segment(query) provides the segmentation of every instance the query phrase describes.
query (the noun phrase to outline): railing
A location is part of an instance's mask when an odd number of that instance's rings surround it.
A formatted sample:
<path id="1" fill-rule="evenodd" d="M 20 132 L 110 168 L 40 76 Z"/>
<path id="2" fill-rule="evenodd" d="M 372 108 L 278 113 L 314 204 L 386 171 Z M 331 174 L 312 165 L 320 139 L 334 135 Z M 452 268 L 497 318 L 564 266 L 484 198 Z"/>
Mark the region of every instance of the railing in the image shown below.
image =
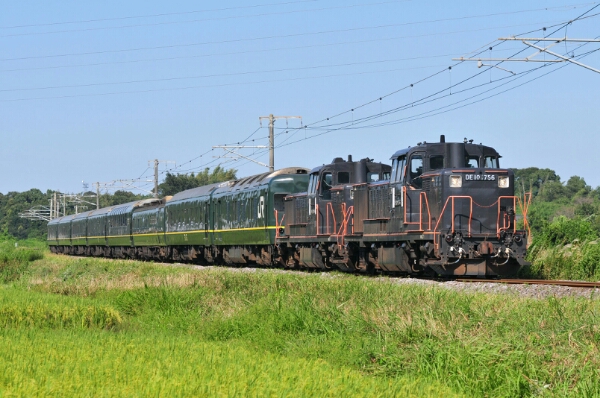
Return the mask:
<path id="1" fill-rule="evenodd" d="M 404 225 L 419 225 L 419 231 L 424 231 L 423 226 L 423 198 L 425 198 L 425 203 L 427 208 L 428 220 L 428 230 L 431 230 L 431 214 L 427 196 L 426 193 L 421 191 L 419 194 L 419 222 L 407 222 L 407 195 L 406 188 L 402 186 L 402 190 L 404 209 Z"/>

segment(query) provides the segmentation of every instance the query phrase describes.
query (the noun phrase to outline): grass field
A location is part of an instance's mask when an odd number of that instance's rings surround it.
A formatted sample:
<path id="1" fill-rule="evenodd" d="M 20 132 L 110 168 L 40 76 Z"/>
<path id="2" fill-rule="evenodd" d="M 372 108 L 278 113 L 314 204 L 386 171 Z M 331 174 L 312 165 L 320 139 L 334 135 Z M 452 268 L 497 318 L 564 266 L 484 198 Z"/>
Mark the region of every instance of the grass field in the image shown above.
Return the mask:
<path id="1" fill-rule="evenodd" d="M 539 300 L 511 296 L 461 293 L 431 287 L 394 285 L 383 278 L 373 279 L 336 274 L 312 274 L 277 271 L 242 272 L 228 269 L 199 270 L 127 261 L 64 257 L 48 254 L 24 267 L 21 277 L 0 286 L 0 374 L 0 396 L 131 396 L 507 396 L 600 396 L 599 300 L 559 298 Z"/>

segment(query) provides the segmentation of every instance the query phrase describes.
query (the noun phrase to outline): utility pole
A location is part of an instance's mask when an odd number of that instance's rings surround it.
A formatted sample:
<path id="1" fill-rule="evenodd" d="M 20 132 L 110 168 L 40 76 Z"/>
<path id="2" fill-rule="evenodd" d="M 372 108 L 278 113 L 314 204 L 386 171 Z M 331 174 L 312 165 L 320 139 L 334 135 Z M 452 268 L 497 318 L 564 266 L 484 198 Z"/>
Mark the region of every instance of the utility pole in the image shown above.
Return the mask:
<path id="1" fill-rule="evenodd" d="M 99 209 L 99 197 L 100 191 L 99 187 L 100 183 L 98 182 L 95 183 L 96 187 L 96 208 Z"/>
<path id="2" fill-rule="evenodd" d="M 263 116 L 259 117 L 259 122 L 260 120 L 262 126 L 262 119 L 269 119 L 269 169 L 271 173 L 275 170 L 274 165 L 274 123 L 276 119 L 286 119 L 286 121 L 289 119 L 302 119 L 302 116 L 274 116 L 272 113 L 268 116 Z"/>
<path id="3" fill-rule="evenodd" d="M 154 166 L 154 189 L 153 194 L 155 198 L 158 198 L 158 169 L 159 163 L 164 163 L 166 164 L 171 163 L 176 164 L 176 162 L 175 161 L 167 160 L 160 160 L 156 159 L 153 161 L 148 161 L 150 165 L 150 162 L 153 162 Z"/>
<path id="4" fill-rule="evenodd" d="M 57 210 L 57 192 L 55 191 L 53 195 L 52 210 L 52 217 L 56 218 L 59 216 Z"/>

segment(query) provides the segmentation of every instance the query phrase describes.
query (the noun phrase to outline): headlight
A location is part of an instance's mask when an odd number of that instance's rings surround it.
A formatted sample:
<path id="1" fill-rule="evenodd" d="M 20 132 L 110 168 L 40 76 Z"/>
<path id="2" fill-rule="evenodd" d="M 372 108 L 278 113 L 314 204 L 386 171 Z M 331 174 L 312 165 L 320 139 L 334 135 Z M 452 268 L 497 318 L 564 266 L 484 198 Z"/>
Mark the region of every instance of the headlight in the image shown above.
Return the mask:
<path id="1" fill-rule="evenodd" d="M 451 175 L 450 178 L 449 183 L 450 187 L 458 187 L 456 188 L 462 187 L 462 176 L 460 175 Z"/>
<path id="2" fill-rule="evenodd" d="M 498 179 L 498 184 L 499 188 L 508 188 L 510 184 L 510 181 L 508 176 L 499 176 Z"/>

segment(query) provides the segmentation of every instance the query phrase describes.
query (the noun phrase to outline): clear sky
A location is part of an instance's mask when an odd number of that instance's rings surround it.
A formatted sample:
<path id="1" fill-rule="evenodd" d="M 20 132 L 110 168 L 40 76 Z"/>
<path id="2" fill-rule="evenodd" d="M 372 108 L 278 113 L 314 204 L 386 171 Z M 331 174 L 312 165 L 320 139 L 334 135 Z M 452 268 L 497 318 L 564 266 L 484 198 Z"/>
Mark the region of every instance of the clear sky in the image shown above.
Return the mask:
<path id="1" fill-rule="evenodd" d="M 176 161 L 177 171 L 191 172 L 218 165 L 239 170 L 239 177 L 267 170 L 251 162 L 220 157 L 224 152 L 211 146 L 240 142 L 251 136 L 245 145 L 267 145 L 267 123 L 260 128 L 260 115 L 301 115 L 303 120 L 277 121 L 275 165 L 313 167 L 350 154 L 385 162 L 397 150 L 421 141 L 436 142 L 443 133 L 448 141 L 462 141 L 464 137 L 495 147 L 503 156 L 502 167 L 548 167 L 556 170 L 563 180 L 578 174 L 594 187 L 600 185 L 595 163 L 599 155 L 600 74 L 575 65 L 505 62 L 497 68 L 477 67 L 477 62 L 454 62 L 453 57 L 480 55 L 487 58 L 526 57 L 536 52 L 518 41 L 500 42 L 495 39 L 529 32 L 521 37 L 597 38 L 600 34 L 600 3 L 563 0 L 533 1 L 507 1 L 269 0 L 205 2 L 189 1 L 3 1 L 0 22 L 0 193 L 34 188 L 81 192 L 83 180 L 89 183 L 141 178 L 134 185 L 150 191 L 152 171 L 147 161 L 155 159 Z M 600 49 L 600 44 L 561 43 L 551 48 L 600 70 L 600 50 L 581 58 L 589 51 Z M 242 149 L 240 154 L 268 164 L 268 153 L 259 149 Z M 561 24 L 588 12 L 584 17 L 563 28 Z M 173 164 L 160 164 L 161 177 Z"/>

